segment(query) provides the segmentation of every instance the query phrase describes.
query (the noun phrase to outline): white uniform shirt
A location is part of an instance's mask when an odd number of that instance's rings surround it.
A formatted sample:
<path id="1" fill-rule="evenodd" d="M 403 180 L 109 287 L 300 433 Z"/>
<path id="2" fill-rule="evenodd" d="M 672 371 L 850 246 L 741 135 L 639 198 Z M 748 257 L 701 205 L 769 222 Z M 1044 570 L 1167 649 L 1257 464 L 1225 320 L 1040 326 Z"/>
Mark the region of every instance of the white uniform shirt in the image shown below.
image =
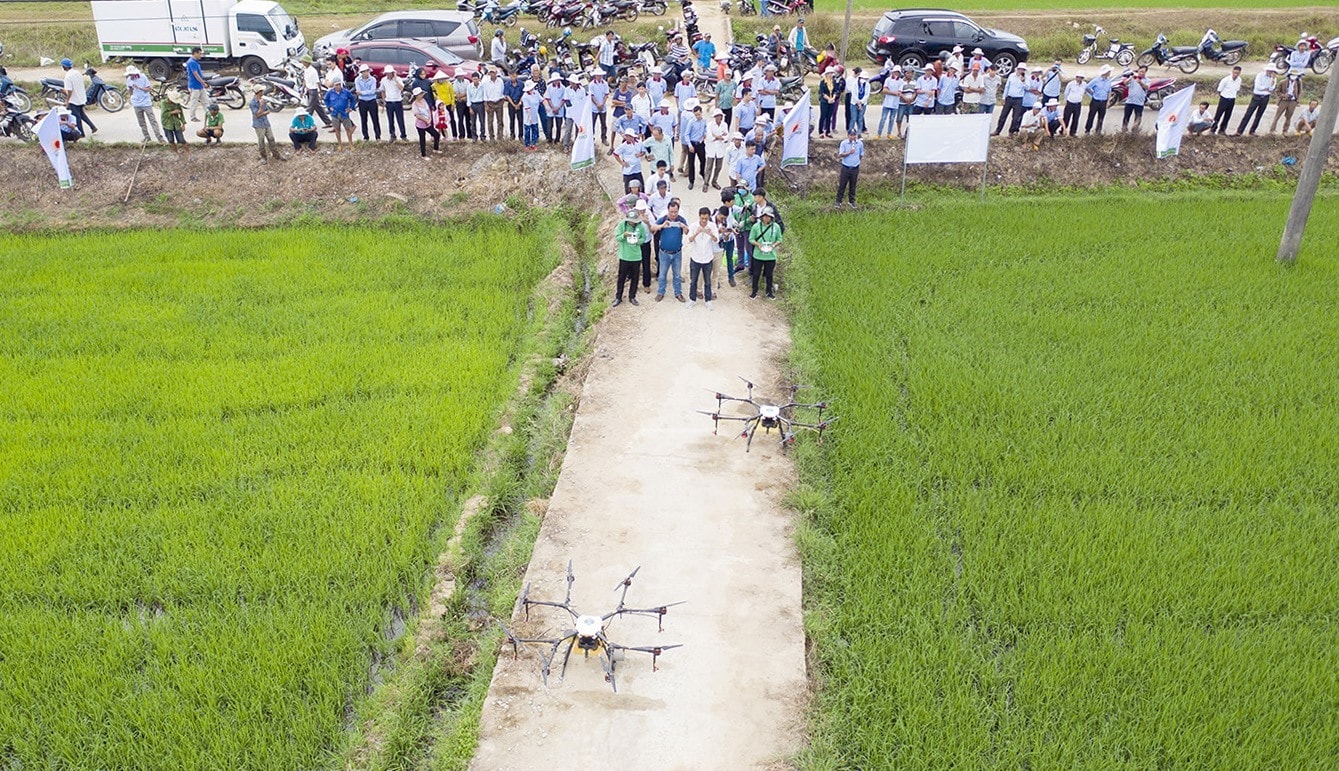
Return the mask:
<path id="1" fill-rule="evenodd" d="M 404 82 L 397 77 L 385 77 L 381 82 L 381 86 L 386 101 L 391 102 L 403 102 Z"/>
<path id="2" fill-rule="evenodd" d="M 1086 86 L 1084 82 L 1076 79 L 1066 85 L 1064 92 L 1064 96 L 1065 102 L 1072 104 L 1081 104 L 1086 91 Z"/>
<path id="3" fill-rule="evenodd" d="M 705 145 L 706 157 L 711 158 L 724 158 L 731 133 L 729 125 L 722 118 L 718 124 L 716 117 L 712 117 L 706 124 L 706 141 Z"/>
<path id="4" fill-rule="evenodd" d="M 1217 92 L 1223 99 L 1235 100 L 1238 96 L 1243 80 L 1239 77 L 1235 79 L 1229 75 L 1221 79 L 1217 87 Z"/>
<path id="5" fill-rule="evenodd" d="M 712 262 L 715 256 L 716 245 L 719 240 L 719 229 L 709 220 L 705 226 L 700 225 L 695 221 L 690 223 L 685 237 L 687 241 L 685 247 L 692 262 L 700 264 L 704 264 Z"/>
<path id="6" fill-rule="evenodd" d="M 64 80 L 64 85 L 66 90 L 70 91 L 70 95 L 68 99 L 68 104 L 74 106 L 87 104 L 87 98 L 86 89 L 82 72 L 74 68 L 72 68 L 65 73 Z"/>

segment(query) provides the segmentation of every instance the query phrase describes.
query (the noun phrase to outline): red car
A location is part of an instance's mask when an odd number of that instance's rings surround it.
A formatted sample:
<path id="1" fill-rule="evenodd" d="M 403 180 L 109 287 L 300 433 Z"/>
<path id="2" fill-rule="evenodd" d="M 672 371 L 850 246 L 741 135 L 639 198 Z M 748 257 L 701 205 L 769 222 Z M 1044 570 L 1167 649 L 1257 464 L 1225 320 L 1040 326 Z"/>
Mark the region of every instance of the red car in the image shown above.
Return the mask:
<path id="1" fill-rule="evenodd" d="M 467 76 L 482 69 L 481 63 L 468 61 L 436 45 L 418 41 L 393 39 L 359 42 L 348 46 L 351 56 L 361 64 L 369 65 L 378 81 L 382 78 L 386 67 L 391 65 L 402 78 L 408 77 L 412 65 L 425 67 L 428 78 L 440 69 L 453 78 L 457 72 L 462 72 Z"/>

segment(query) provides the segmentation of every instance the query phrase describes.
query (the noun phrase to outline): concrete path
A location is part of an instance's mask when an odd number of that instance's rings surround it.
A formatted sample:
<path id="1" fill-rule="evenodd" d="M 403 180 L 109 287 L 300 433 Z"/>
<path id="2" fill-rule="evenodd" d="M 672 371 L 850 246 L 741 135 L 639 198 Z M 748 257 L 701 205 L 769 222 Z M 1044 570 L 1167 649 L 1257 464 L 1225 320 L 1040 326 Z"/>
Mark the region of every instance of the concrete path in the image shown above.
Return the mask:
<path id="1" fill-rule="evenodd" d="M 655 619 L 619 618 L 607 630 L 611 641 L 626 645 L 684 644 L 660 658 L 660 671 L 653 674 L 648 656 L 632 654 L 618 665 L 618 694 L 612 692 L 597 661 L 574 654 L 564 681 L 555 670 L 545 688 L 534 649 L 514 661 L 508 656 L 498 664 L 484 709 L 474 769 L 542 769 L 559 762 L 622 769 L 742 769 L 774 766 L 801 746 L 805 723 L 806 683 L 799 560 L 792 540 L 793 521 L 780 500 L 793 474 L 773 435 L 757 437 L 750 454 L 728 429 L 714 437 L 710 419 L 695 411 L 715 409 L 714 390 L 743 393 L 738 373 L 757 380 L 762 395 L 773 395 L 790 338 L 784 316 L 774 301 L 749 299 L 743 284 L 732 289 L 718 271 L 715 309 L 676 303 L 672 291 L 658 304 L 653 291 L 611 310 L 601 325 L 562 471 L 526 576 L 534 598 L 562 600 L 568 559 L 575 569 L 574 603 L 582 613 L 604 614 L 617 605 L 616 585 L 635 567 L 642 566 L 628 596 L 629 605 L 687 601 L 665 616 L 665 631 L 658 633 Z M 517 618 L 517 632 L 538 636 L 559 635 L 571 624 L 561 610 L 533 611 L 531 623 Z M 682 180 L 676 190 L 691 221 L 700 205 L 720 205 L 717 190 L 688 192 Z M 619 168 L 603 158 L 599 174 L 608 191 L 621 192 Z M 718 16 L 702 4 L 704 28 L 725 32 Z M 613 278 L 613 249 L 601 248 Z"/>

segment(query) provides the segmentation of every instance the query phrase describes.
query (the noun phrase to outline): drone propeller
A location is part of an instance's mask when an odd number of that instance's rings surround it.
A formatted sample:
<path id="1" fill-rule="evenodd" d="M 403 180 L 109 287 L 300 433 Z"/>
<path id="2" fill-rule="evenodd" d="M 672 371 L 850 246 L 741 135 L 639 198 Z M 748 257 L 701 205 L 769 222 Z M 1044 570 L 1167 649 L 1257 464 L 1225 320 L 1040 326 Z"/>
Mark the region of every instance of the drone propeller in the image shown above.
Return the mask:
<path id="1" fill-rule="evenodd" d="M 608 643 L 605 649 L 599 657 L 601 665 L 605 674 L 605 680 L 610 684 L 613 691 L 616 695 L 617 691 L 616 680 L 614 672 L 615 666 L 612 656 L 612 648 L 615 647 Z"/>
<path id="2" fill-rule="evenodd" d="M 573 573 L 572 562 L 569 558 L 569 562 L 567 568 L 567 591 L 564 606 L 569 605 L 571 600 L 571 590 L 575 579 Z"/>
<path id="3" fill-rule="evenodd" d="M 612 645 L 611 643 L 611 648 L 619 650 L 648 653 L 652 655 L 653 672 L 658 671 L 657 661 L 659 656 L 672 649 L 683 647 L 683 644 L 675 644 L 659 646 L 632 646 Z"/>
<path id="4" fill-rule="evenodd" d="M 602 620 L 607 620 L 614 617 L 622 615 L 631 615 L 652 616 L 657 618 L 658 622 L 658 631 L 663 632 L 663 618 L 668 612 L 668 608 L 683 604 L 687 601 L 680 601 L 650 608 L 625 608 L 620 604 L 619 608 L 604 616 Z"/>
<path id="5" fill-rule="evenodd" d="M 524 610 L 526 620 L 529 620 L 529 606 L 530 602 L 528 598 L 531 587 L 531 583 L 527 582 L 518 601 L 520 605 Z"/>
<path id="6" fill-rule="evenodd" d="M 742 376 L 737 376 L 746 386 L 748 393 L 748 402 L 753 400 L 752 393 L 755 386 L 753 382 Z"/>
<path id="7" fill-rule="evenodd" d="M 493 619 L 503 631 L 506 641 L 511 644 L 513 651 L 513 660 L 517 659 L 519 654 L 519 650 L 525 647 L 522 639 L 517 637 L 510 629 L 499 620 Z"/>
<path id="8" fill-rule="evenodd" d="M 619 600 L 618 608 L 623 608 L 627 592 L 631 585 L 633 579 L 641 569 L 638 565 L 628 576 L 616 585 L 614 591 L 622 590 Z"/>

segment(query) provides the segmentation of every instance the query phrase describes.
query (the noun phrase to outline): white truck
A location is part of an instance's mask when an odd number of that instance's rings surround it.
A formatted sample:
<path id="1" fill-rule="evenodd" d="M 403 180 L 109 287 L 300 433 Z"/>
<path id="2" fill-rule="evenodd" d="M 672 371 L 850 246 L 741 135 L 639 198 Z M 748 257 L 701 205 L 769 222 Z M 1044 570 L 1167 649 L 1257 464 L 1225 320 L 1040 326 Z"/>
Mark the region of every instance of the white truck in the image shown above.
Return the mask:
<path id="1" fill-rule="evenodd" d="M 141 65 L 151 79 L 169 79 L 177 68 L 184 65 L 194 47 L 202 47 L 204 59 L 219 66 L 237 65 L 245 77 L 254 78 L 281 67 L 286 59 L 306 54 L 305 40 L 296 22 L 278 3 L 268 0 L 92 0 L 91 4 L 103 62 L 113 58 L 133 61 Z"/>

